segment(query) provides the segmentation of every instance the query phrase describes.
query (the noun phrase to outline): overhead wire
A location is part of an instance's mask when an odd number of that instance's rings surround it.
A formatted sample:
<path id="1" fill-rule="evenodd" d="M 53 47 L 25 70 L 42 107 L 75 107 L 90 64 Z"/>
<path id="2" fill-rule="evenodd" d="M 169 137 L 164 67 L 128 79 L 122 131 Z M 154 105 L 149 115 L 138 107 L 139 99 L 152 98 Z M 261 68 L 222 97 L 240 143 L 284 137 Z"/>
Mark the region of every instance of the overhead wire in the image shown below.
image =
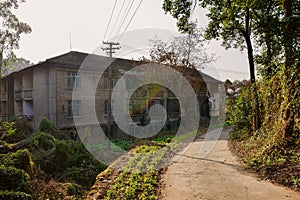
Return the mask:
<path id="1" fill-rule="evenodd" d="M 118 43 L 120 41 L 124 34 L 127 30 L 127 29 L 132 21 L 135 15 L 140 7 L 142 2 L 144 1 L 142 0 L 140 0 L 140 1 L 137 7 L 129 21 L 123 32 L 120 37 L 119 36 Z"/>
<path id="2" fill-rule="evenodd" d="M 128 4 L 126 8 L 126 12 L 125 10 L 123 17 L 122 15 L 122 19 L 119 27 L 117 30 L 116 35 L 118 35 L 121 29 L 122 28 L 125 21 L 132 7 L 135 0 L 133 0 L 130 5 L 130 1 Z"/>
<path id="3" fill-rule="evenodd" d="M 113 8 L 111 13 L 107 27 L 102 41 L 104 41 L 105 38 L 107 34 L 111 21 L 112 17 L 114 13 L 115 8 L 117 3 L 117 0 L 115 0 Z"/>
<path id="4" fill-rule="evenodd" d="M 123 0 L 123 2 L 120 9 L 116 19 L 114 23 L 110 33 L 109 38 L 111 38 L 111 36 L 113 33 L 115 29 L 120 16 L 124 7 L 126 0 Z"/>

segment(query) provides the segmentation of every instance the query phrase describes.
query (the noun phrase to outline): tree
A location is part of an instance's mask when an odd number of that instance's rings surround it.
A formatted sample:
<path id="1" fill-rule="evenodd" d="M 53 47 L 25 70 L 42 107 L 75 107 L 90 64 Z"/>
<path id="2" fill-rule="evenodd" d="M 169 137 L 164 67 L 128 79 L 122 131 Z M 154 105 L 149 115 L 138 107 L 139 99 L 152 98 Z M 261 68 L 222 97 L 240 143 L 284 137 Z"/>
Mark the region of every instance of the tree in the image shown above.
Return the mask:
<path id="1" fill-rule="evenodd" d="M 198 70 L 204 68 L 205 64 L 209 63 L 215 60 L 214 55 L 207 54 L 205 46 L 205 40 L 203 34 L 203 29 L 197 28 L 196 23 L 192 22 L 190 25 L 188 30 L 185 34 L 172 38 L 170 42 L 166 42 L 156 37 L 150 41 L 152 45 L 150 52 L 150 59 L 143 57 L 141 59 L 141 63 L 149 63 L 153 62 L 167 65 L 179 71 L 182 75 L 186 77 L 196 92 L 206 92 L 206 85 L 202 79 L 201 75 L 199 74 Z"/>
<path id="2" fill-rule="evenodd" d="M 200 6 L 209 10 L 208 19 L 209 17 L 209 23 L 206 29 L 206 38 L 211 39 L 222 39 L 225 48 L 247 48 L 251 82 L 254 89 L 254 102 L 255 108 L 253 108 L 254 115 L 253 122 L 255 131 L 259 128 L 259 113 L 258 100 L 255 82 L 255 67 L 254 50 L 252 40 L 258 45 L 259 52 L 256 60 L 263 66 L 266 75 L 272 74 L 273 69 L 279 68 L 282 59 L 285 66 L 285 78 L 292 81 L 285 81 L 286 86 L 296 82 L 299 73 L 291 73 L 291 67 L 299 65 L 299 5 L 299 1 L 293 0 L 274 0 L 268 1 L 254 0 L 250 1 L 238 0 L 196 0 L 192 1 L 182 0 L 164 0 L 163 9 L 168 13 L 178 20 L 177 24 L 179 29 L 184 32 L 187 31 L 190 25 L 189 18 L 192 10 L 199 3 Z M 290 95 L 294 93 L 293 88 L 283 95 Z M 278 63 L 274 62 L 274 58 L 278 60 Z"/>
<path id="3" fill-rule="evenodd" d="M 152 49 L 150 51 L 150 60 L 156 62 L 169 65 L 173 67 L 192 68 L 203 69 L 204 65 L 213 61 L 215 56 L 211 55 L 208 55 L 205 48 L 205 40 L 203 36 L 203 30 L 196 27 L 196 23 L 192 23 L 187 33 L 183 35 L 175 37 L 169 42 L 165 42 L 160 39 L 156 37 L 150 41 L 152 45 Z"/>
<path id="4" fill-rule="evenodd" d="M 2 72 L 2 65 L 4 56 L 7 55 L 12 54 L 13 50 L 19 48 L 19 45 L 20 35 L 24 33 L 30 33 L 31 29 L 29 25 L 23 22 L 20 22 L 18 18 L 16 16 L 12 11 L 13 9 L 17 9 L 19 8 L 19 4 L 25 2 L 25 0 L 5 0 L 0 2 L 0 17 L 2 24 L 1 23 L 0 36 L 0 75 Z"/>
<path id="5" fill-rule="evenodd" d="M 255 82 L 255 71 L 252 36 L 254 25 L 256 18 L 254 11 L 257 7 L 256 5 L 257 1 L 227 0 L 218 0 L 214 1 L 206 0 L 201 0 L 193 2 L 197 3 L 198 1 L 200 6 L 209 10 L 209 14 L 207 15 L 210 21 L 206 29 L 206 33 L 205 35 L 207 39 L 222 39 L 223 45 L 226 49 L 233 47 L 243 50 L 246 44 L 250 74 L 250 78 L 254 92 L 254 97 L 253 120 L 254 130 L 256 130 L 260 127 L 259 114 L 259 105 Z M 180 31 L 187 31 L 190 26 L 189 17 L 190 19 L 190 11 L 197 4 L 193 4 L 191 1 L 181 0 L 164 0 L 163 9 L 167 12 L 171 13 L 174 18 L 178 19 L 178 26 Z"/>
<path id="6" fill-rule="evenodd" d="M 2 75 L 7 75 L 13 72 L 20 70 L 29 66 L 34 65 L 30 61 L 23 58 L 18 58 L 14 55 L 11 55 L 7 58 L 3 59 L 3 64 Z"/>

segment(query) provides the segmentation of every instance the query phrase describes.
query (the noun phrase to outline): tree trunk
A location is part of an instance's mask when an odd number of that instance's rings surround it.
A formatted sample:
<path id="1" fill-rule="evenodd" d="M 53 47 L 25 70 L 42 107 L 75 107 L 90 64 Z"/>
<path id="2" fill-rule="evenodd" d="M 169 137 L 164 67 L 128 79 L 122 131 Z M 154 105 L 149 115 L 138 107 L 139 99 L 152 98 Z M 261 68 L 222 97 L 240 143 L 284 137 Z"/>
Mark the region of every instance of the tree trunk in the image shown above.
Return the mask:
<path id="1" fill-rule="evenodd" d="M 293 55 L 293 40 L 295 36 L 295 32 L 293 29 L 293 25 L 290 18 L 293 16 L 292 7 L 293 0 L 284 0 L 283 4 L 284 16 L 284 21 L 285 25 L 284 30 L 284 37 L 285 59 L 284 68 L 285 74 L 285 84 L 284 92 L 287 99 L 288 100 L 286 100 L 288 104 L 284 111 L 284 121 L 285 123 L 283 129 L 283 137 L 284 139 L 290 137 L 293 133 L 294 122 L 294 118 L 293 105 L 295 100 L 291 97 L 294 92 L 294 78 L 291 72 L 292 72 L 295 59 Z"/>
<path id="2" fill-rule="evenodd" d="M 254 98 L 254 104 L 252 108 L 253 116 L 253 131 L 257 131 L 260 127 L 259 110 L 258 96 L 257 92 L 257 88 L 255 80 L 255 69 L 254 62 L 253 49 L 250 34 L 250 15 L 249 8 L 246 12 L 245 21 L 245 31 L 242 32 L 247 46 L 248 60 L 250 72 L 250 77 L 252 93 L 254 95 L 253 100 Z"/>
<path id="3" fill-rule="evenodd" d="M 3 58 L 3 51 L 1 48 L 0 53 L 0 99 L 2 96 L 2 72 Z M 0 103 L 0 119 L 2 122 L 2 111 L 1 100 Z"/>

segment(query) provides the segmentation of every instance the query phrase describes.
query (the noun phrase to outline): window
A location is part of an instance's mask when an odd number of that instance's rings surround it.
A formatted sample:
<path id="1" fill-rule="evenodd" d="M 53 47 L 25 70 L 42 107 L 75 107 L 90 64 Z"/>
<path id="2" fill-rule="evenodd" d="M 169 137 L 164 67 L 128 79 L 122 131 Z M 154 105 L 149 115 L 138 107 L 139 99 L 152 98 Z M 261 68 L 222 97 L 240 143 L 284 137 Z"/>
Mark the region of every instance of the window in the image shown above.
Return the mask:
<path id="1" fill-rule="evenodd" d="M 215 110 L 216 108 L 216 99 L 214 98 L 209 98 L 209 109 L 211 110 Z"/>
<path id="2" fill-rule="evenodd" d="M 80 76 L 78 76 L 76 72 L 68 72 L 67 79 L 67 87 L 70 88 L 79 88 L 81 85 L 81 81 Z"/>
<path id="3" fill-rule="evenodd" d="M 106 75 L 104 78 L 104 89 L 108 89 L 108 77 Z"/>
<path id="4" fill-rule="evenodd" d="M 75 117 L 80 116 L 80 113 L 81 101 L 77 100 L 68 100 L 68 117 Z"/>
<path id="5" fill-rule="evenodd" d="M 104 103 L 104 114 L 107 115 L 108 113 L 109 104 L 108 106 L 109 103 L 108 100 L 105 100 Z"/>
<path id="6" fill-rule="evenodd" d="M 156 104 L 161 104 L 159 105 L 164 106 L 164 100 L 154 100 L 150 102 L 149 102 L 148 106 L 149 104 L 148 109 L 150 110 L 152 106 Z M 153 112 L 154 114 L 158 114 L 160 110 L 159 111 L 159 107 L 155 106 L 152 108 L 154 109 Z"/>
<path id="7" fill-rule="evenodd" d="M 111 112 L 114 113 L 115 105 L 114 99 L 113 101 L 112 99 L 111 106 Z"/>
<path id="8" fill-rule="evenodd" d="M 116 84 L 117 80 L 116 82 L 116 79 L 111 79 L 111 88 L 114 88 Z"/>

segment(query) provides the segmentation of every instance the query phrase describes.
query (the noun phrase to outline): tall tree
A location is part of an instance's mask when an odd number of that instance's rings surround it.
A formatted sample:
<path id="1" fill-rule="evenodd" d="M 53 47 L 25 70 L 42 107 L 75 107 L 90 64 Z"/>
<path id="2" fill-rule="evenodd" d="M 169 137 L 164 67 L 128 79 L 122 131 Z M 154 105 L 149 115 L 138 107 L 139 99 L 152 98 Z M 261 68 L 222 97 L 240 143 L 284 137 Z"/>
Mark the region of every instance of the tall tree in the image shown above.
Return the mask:
<path id="1" fill-rule="evenodd" d="M 214 55 L 209 55 L 206 51 L 205 44 L 205 40 L 203 34 L 203 30 L 197 27 L 195 23 L 192 23 L 187 33 L 173 38 L 168 42 L 163 41 L 156 37 L 150 40 L 152 47 L 150 51 L 150 55 L 151 61 L 169 65 L 173 67 L 192 68 L 203 69 L 204 65 L 213 61 L 214 59 Z"/>
<path id="2" fill-rule="evenodd" d="M 19 58 L 15 56 L 17 55 L 11 55 L 8 57 L 3 59 L 3 64 L 2 75 L 7 75 L 13 72 L 18 71 L 22 69 L 30 66 L 34 64 L 30 62 L 30 61 L 23 58 Z"/>
<path id="3" fill-rule="evenodd" d="M 202 7 L 210 10 L 207 15 L 209 19 L 209 23 L 206 29 L 206 37 L 209 39 L 222 39 L 225 48 L 247 48 L 250 73 L 250 79 L 254 89 L 255 98 L 254 121 L 254 130 L 259 129 L 259 117 L 258 113 L 259 109 L 255 83 L 255 65 L 253 41 L 259 46 L 258 51 L 257 61 L 264 66 L 264 73 L 270 75 L 275 68 L 279 68 L 280 65 L 273 61 L 276 59 L 285 66 L 285 77 L 290 80 L 290 84 L 286 82 L 286 86 L 296 82 L 299 73 L 291 73 L 291 67 L 299 65 L 299 1 L 295 0 L 274 0 L 268 1 L 254 0 L 250 1 L 244 0 L 164 0 L 163 9 L 177 19 L 177 24 L 180 30 L 184 32 L 187 31 L 190 25 L 189 20 L 191 14 L 191 10 L 198 4 Z M 284 95 L 294 94 L 292 89 Z"/>
<path id="4" fill-rule="evenodd" d="M 19 20 L 13 12 L 14 9 L 18 9 L 19 8 L 19 4 L 25 2 L 25 0 L 2 0 L 0 3 L 0 19 L 1 23 L 0 34 L 0 75 L 2 71 L 3 60 L 4 56 L 12 53 L 14 49 L 15 49 L 19 48 L 19 44 L 20 36 L 23 33 L 30 33 L 31 31 L 31 27 L 27 24 L 23 22 L 19 21 Z"/>
<path id="5" fill-rule="evenodd" d="M 189 27 L 188 31 L 184 34 L 173 38 L 170 41 L 166 42 L 156 37 L 150 40 L 152 47 L 150 51 L 150 59 L 143 57 L 140 59 L 142 63 L 149 63 L 153 62 L 167 65 L 178 71 L 189 80 L 189 82 L 192 86 L 196 92 L 202 92 L 206 91 L 206 84 L 202 81 L 198 81 L 203 79 L 202 78 L 198 71 L 199 69 L 203 69 L 206 64 L 211 62 L 215 60 L 215 56 L 206 52 L 205 44 L 205 40 L 203 34 L 203 29 L 197 28 L 196 23 L 192 22 Z M 197 77 L 200 79 L 194 78 L 190 77 Z"/>

